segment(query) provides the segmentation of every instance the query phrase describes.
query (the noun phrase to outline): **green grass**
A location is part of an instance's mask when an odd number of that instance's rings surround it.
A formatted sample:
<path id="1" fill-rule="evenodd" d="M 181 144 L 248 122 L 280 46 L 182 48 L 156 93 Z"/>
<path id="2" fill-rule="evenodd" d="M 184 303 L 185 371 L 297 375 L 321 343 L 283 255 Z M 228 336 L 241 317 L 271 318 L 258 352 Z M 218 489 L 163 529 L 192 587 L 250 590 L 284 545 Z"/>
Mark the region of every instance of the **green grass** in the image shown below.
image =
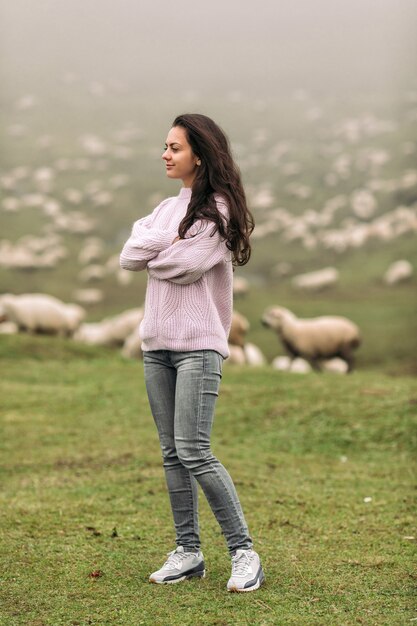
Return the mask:
<path id="1" fill-rule="evenodd" d="M 225 592 L 230 566 L 224 539 L 202 493 L 200 501 L 201 530 L 208 577 L 173 586 L 150 585 L 146 580 L 173 547 L 173 529 L 156 432 L 148 407 L 141 364 L 125 361 L 109 350 L 91 348 L 60 339 L 22 336 L 1 338 L 2 374 L 0 384 L 2 411 L 0 516 L 2 543 L 0 562 L 0 625 L 5 626 L 139 626 L 196 626 L 357 625 L 407 624 L 415 617 L 413 606 L 415 538 L 412 484 L 415 471 L 417 384 L 414 378 L 360 370 L 347 377 L 312 374 L 300 377 L 271 371 L 225 367 L 213 434 L 213 449 L 235 480 L 255 545 L 263 559 L 267 582 L 257 593 L 238 595 Z"/>

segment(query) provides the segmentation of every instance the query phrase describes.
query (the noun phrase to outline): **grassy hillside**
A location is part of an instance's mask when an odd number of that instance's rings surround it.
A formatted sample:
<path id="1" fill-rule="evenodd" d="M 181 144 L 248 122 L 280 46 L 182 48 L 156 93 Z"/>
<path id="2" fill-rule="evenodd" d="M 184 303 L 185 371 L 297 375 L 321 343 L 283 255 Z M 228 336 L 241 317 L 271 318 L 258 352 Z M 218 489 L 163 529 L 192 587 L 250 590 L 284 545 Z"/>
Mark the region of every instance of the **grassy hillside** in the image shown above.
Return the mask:
<path id="1" fill-rule="evenodd" d="M 269 371 L 225 367 L 213 434 L 213 449 L 234 477 L 256 546 L 263 559 L 267 583 L 257 594 L 231 595 L 224 590 L 231 569 L 222 535 L 202 495 L 200 509 L 203 549 L 207 564 L 207 579 L 166 587 L 148 584 L 148 575 L 162 563 L 173 542 L 172 524 L 156 432 L 146 400 L 141 364 L 124 361 L 108 350 L 83 347 L 66 340 L 25 336 L 1 338 L 2 375 L 0 381 L 2 411 L 0 523 L 3 541 L 0 559 L 0 622 L 1 626 L 115 625 L 275 626 L 279 624 L 401 625 L 412 619 L 415 543 L 412 492 L 415 447 L 417 387 L 415 379 L 361 370 L 348 377 L 312 374 L 301 377 Z"/>

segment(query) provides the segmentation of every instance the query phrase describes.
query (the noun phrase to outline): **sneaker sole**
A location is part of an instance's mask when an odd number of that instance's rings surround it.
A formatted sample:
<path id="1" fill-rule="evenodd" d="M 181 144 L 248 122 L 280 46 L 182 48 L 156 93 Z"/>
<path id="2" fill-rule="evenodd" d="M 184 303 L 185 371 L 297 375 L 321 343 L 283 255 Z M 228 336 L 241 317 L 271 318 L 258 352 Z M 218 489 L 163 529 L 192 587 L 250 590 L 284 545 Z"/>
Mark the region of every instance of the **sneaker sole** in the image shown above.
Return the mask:
<path id="1" fill-rule="evenodd" d="M 264 574 L 262 569 L 259 577 L 257 581 L 252 587 L 244 588 L 239 588 L 235 586 L 233 586 L 227 589 L 228 592 L 236 593 L 249 592 L 257 590 L 263 584 L 265 580 Z"/>
<path id="2" fill-rule="evenodd" d="M 201 570 L 203 571 L 193 573 L 191 574 L 185 575 L 173 580 L 157 580 L 152 578 L 148 578 L 150 583 L 159 584 L 175 584 L 194 577 L 205 578 L 206 574 L 206 570 Z"/>

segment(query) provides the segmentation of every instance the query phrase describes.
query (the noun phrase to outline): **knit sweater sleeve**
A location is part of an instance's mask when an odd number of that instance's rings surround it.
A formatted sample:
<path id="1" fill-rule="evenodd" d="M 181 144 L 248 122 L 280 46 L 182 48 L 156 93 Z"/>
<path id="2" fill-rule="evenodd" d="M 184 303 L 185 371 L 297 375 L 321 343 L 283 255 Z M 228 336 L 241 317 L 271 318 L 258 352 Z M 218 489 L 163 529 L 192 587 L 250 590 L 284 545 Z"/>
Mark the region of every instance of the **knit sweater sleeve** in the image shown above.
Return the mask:
<path id="1" fill-rule="evenodd" d="M 152 214 L 135 222 L 132 229 L 131 235 L 125 244 L 120 255 L 120 266 L 124 269 L 134 271 L 144 270 L 148 266 L 148 261 L 157 256 L 159 252 L 170 246 L 177 233 L 156 228 L 152 226 L 155 217 L 162 205 L 159 205 Z"/>
<path id="2" fill-rule="evenodd" d="M 185 239 L 180 239 L 154 257 L 148 264 L 148 272 L 150 276 L 160 280 L 168 280 L 175 283 L 184 285 L 192 283 L 200 279 L 203 274 L 219 263 L 229 260 L 230 255 L 225 242 L 216 229 L 214 233 L 214 224 L 206 220 L 197 220 L 189 230 Z"/>

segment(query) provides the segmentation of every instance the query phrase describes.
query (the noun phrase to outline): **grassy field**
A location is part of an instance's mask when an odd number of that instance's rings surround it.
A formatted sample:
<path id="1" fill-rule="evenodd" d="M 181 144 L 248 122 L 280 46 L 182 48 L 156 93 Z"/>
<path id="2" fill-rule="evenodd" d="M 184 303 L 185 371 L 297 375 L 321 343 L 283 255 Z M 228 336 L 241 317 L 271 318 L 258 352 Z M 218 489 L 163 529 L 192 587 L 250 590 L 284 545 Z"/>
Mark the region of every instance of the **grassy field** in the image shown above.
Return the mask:
<path id="1" fill-rule="evenodd" d="M 22 336 L 0 338 L 1 371 L 0 390 L 2 409 L 0 520 L 2 540 L 0 586 L 1 626 L 192 626 L 354 625 L 396 625 L 412 623 L 416 576 L 412 566 L 416 535 L 412 489 L 415 471 L 417 384 L 414 378 L 360 370 L 347 377 L 311 374 L 302 377 L 261 369 L 225 368 L 213 435 L 213 450 L 230 471 L 236 483 L 255 544 L 263 559 L 267 582 L 256 594 L 227 594 L 225 587 L 231 567 L 221 532 L 202 494 L 200 508 L 202 539 L 207 568 L 207 578 L 167 587 L 148 584 L 148 574 L 161 565 L 166 553 L 173 548 L 173 529 L 157 438 L 147 404 L 141 363 L 127 362 L 109 350 L 81 346 L 67 340 Z"/>
<path id="2" fill-rule="evenodd" d="M 396 625 L 412 623 L 416 576 L 412 566 L 416 537 L 414 504 L 417 388 L 417 252 L 415 227 L 387 241 L 371 237 L 365 244 L 338 251 L 320 244 L 310 247 L 284 229 L 254 240 L 251 264 L 236 271 L 250 282 L 250 294 L 234 305 L 252 324 L 247 339 L 259 346 L 269 361 L 283 352 L 277 338 L 259 322 L 265 307 L 275 304 L 288 307 L 301 317 L 329 314 L 346 315 L 358 324 L 364 341 L 357 354 L 357 369 L 351 376 L 282 374 L 271 369 L 225 368 L 213 435 L 213 448 L 235 479 L 253 538 L 266 570 L 266 584 L 257 594 L 226 594 L 230 563 L 223 538 L 205 499 L 201 496 L 201 524 L 207 579 L 166 587 L 147 584 L 149 573 L 157 569 L 173 546 L 173 528 L 156 432 L 148 407 L 141 363 L 124 361 L 115 350 L 89 347 L 57 338 L 0 335 L 1 476 L 0 626 L 159 626 Z M 102 289 L 103 301 L 86 307 L 88 323 L 143 304 L 147 273 L 135 274 L 130 285 L 120 284 L 114 270 L 92 285 L 81 282 L 79 255 L 89 234 L 99 238 L 103 246 L 102 266 L 119 253 L 135 219 L 148 213 L 164 197 L 176 195 L 180 186 L 165 179 L 160 158 L 169 123 L 176 114 L 191 109 L 210 115 L 227 130 L 258 228 L 279 208 L 294 216 L 322 213 L 329 202 L 342 201 L 327 228 L 349 230 L 403 207 L 416 211 L 417 94 L 414 73 L 401 87 L 385 85 L 378 91 L 353 89 L 347 98 L 334 87 L 286 91 L 279 82 L 255 98 L 252 83 L 238 92 L 197 91 L 191 100 L 182 90 L 148 98 L 134 81 L 120 92 L 111 79 L 105 83 L 105 98 L 91 94 L 91 77 L 81 73 L 74 82 L 63 80 L 60 71 L 43 84 L 24 76 L 19 66 L 0 100 L 4 121 L 1 129 L 0 232 L 14 246 L 23 236 L 58 232 L 67 255 L 55 268 L 21 270 L 0 262 L 0 293 L 44 292 L 70 302 L 79 287 L 92 286 Z M 328 266 L 337 267 L 341 280 L 332 288 L 316 293 L 299 292 L 290 285 L 292 276 Z M 44 209 L 48 201 L 58 202 L 63 214 L 78 212 L 97 221 L 91 233 L 81 235 L 58 227 Z M 382 279 L 389 265 L 399 259 L 409 259 L 415 270 L 409 281 L 390 287 Z M 353 211 L 352 198 L 358 190 L 373 190 L 375 214 L 359 218 Z M 46 167 L 53 179 L 45 192 L 37 177 Z M 102 153 L 85 149 L 86 135 L 98 139 Z M 94 203 L 94 190 L 112 194 L 103 206 Z M 34 92 L 35 104 L 19 106 L 21 96 Z M 260 191 L 272 194 L 270 205 L 255 200 Z M 281 278 L 273 268 L 287 262 L 290 272 Z M 43 193 L 39 207 L 27 205 L 28 197 Z M 125 186 L 113 187 L 113 176 L 127 176 Z M 80 192 L 80 203 L 69 200 L 68 189 Z M 308 194 L 296 195 L 301 184 Z"/>

